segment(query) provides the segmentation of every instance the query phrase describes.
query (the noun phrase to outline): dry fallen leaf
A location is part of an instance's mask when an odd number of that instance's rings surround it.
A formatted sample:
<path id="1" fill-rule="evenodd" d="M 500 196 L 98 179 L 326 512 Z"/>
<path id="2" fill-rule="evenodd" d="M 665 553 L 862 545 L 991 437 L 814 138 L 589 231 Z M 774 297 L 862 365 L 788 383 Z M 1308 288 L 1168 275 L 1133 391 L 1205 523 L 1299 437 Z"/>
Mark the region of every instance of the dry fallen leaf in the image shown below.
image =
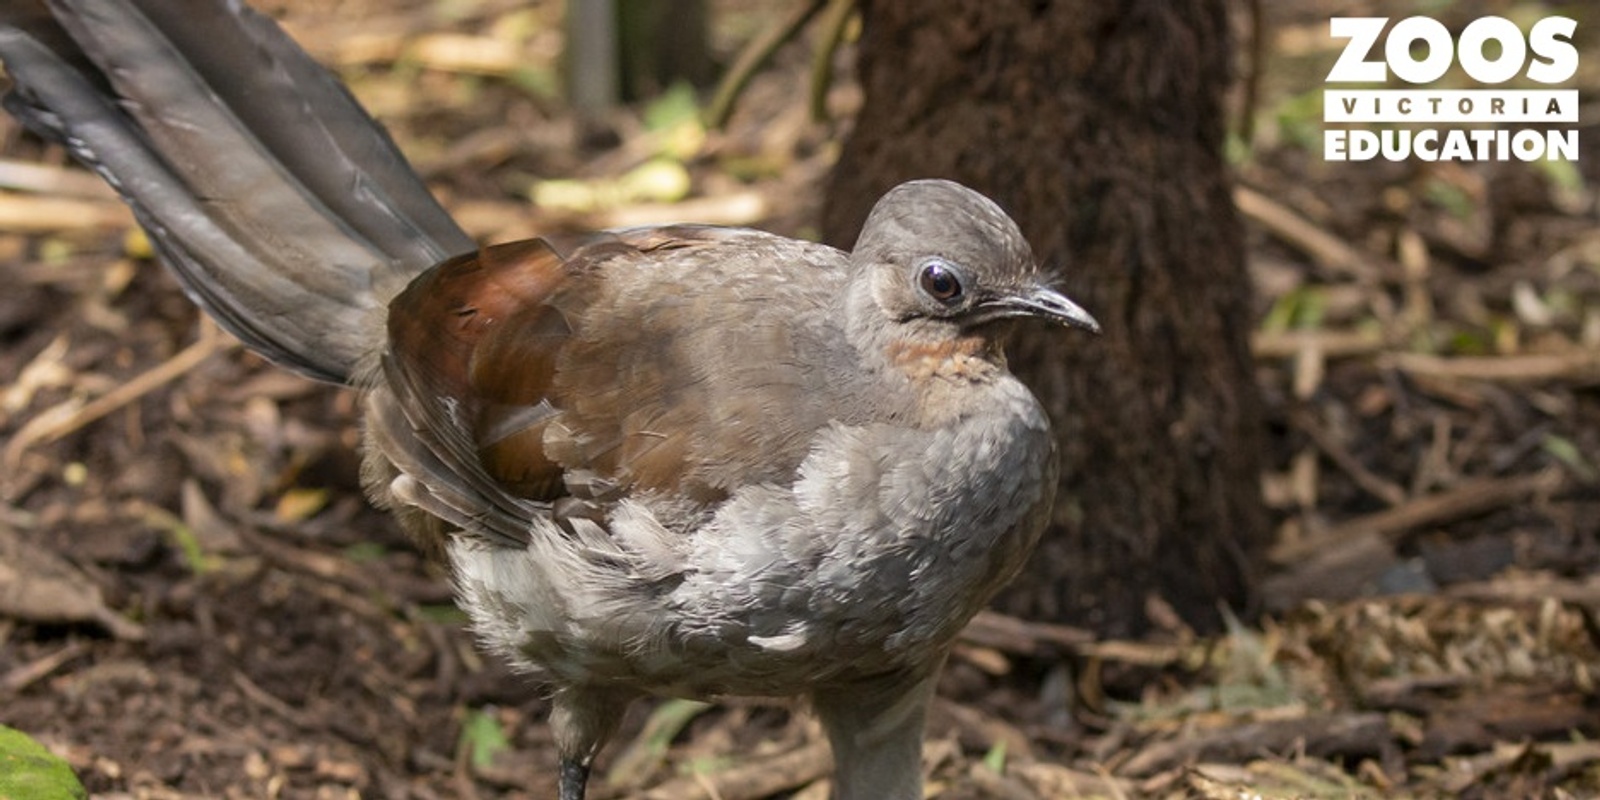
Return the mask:
<path id="1" fill-rule="evenodd" d="M 31 543 L 9 528 L 0 526 L 0 615 L 27 622 L 46 623 L 95 623 L 117 638 L 138 640 L 144 637 L 143 627 L 121 616 L 106 606 L 100 589 L 91 579 L 69 563 Z"/>

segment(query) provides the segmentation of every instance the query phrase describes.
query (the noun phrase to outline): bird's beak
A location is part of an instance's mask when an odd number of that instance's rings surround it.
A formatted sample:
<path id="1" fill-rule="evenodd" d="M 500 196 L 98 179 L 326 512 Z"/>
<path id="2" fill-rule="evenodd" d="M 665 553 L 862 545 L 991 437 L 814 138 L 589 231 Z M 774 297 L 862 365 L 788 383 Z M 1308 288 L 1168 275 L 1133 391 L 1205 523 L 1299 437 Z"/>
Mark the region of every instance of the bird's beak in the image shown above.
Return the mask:
<path id="1" fill-rule="evenodd" d="M 1050 321 L 1098 334 L 1101 330 L 1099 323 L 1087 311 L 1058 291 L 1042 286 L 1023 290 L 984 301 L 979 305 L 988 320 L 1021 317 L 1032 317 Z"/>

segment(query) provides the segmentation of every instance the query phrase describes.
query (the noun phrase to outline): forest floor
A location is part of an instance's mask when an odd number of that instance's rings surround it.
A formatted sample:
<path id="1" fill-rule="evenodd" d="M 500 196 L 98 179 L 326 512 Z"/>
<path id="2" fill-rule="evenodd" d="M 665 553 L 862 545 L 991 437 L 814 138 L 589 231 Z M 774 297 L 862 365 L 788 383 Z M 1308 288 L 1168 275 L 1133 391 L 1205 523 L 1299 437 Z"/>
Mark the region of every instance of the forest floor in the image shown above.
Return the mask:
<path id="1" fill-rule="evenodd" d="M 956 650 L 931 719 L 927 752 L 930 798 L 1175 797 L 1600 797 L 1600 70 L 1600 15 L 1593 6 L 1502 2 L 1369 4 L 1298 1 L 1264 6 L 1256 95 L 1235 105 L 1254 130 L 1233 149 L 1259 307 L 1255 349 L 1274 446 L 1262 487 L 1278 527 L 1263 616 L 1204 637 L 1176 622 L 1140 641 L 1100 641 L 1079 630 L 984 615 Z M 69 762 L 94 797 L 539 798 L 554 796 L 554 759 L 540 691 L 473 647 L 445 580 L 358 491 L 354 394 L 278 372 L 202 319 L 130 229 L 131 217 L 95 179 L 3 118 L 0 125 L 0 427 L 0 723 L 26 731 Z M 813 235 L 820 188 L 859 95 L 849 81 L 849 45 L 823 98 L 833 122 L 808 114 L 810 39 L 782 48 L 742 95 L 726 129 L 707 131 L 684 93 L 580 123 L 558 99 L 559 4 L 550 0 L 275 0 L 269 5 L 317 57 L 338 67 L 472 234 L 492 242 L 563 229 L 690 219 Z M 1575 163 L 1323 162 L 1319 89 L 1337 50 L 1327 18 L 1417 11 L 1466 19 L 1492 12 L 1527 21 L 1560 10 L 1580 18 L 1581 159 Z M 826 798 L 828 757 L 816 724 L 792 703 L 741 700 L 710 706 L 671 700 L 639 706 L 600 764 L 593 797 Z M 725 60 L 770 23 L 778 2 L 717 2 L 712 47 Z"/>

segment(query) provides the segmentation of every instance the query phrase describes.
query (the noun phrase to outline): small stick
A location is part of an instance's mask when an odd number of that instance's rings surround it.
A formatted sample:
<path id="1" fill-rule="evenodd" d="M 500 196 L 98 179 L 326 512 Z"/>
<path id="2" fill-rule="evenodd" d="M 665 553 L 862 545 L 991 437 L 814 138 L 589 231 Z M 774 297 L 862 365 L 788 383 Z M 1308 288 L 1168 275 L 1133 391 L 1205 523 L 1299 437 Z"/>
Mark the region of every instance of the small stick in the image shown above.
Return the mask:
<path id="1" fill-rule="evenodd" d="M 1399 271 L 1388 266 L 1384 260 L 1364 253 L 1263 194 L 1243 186 L 1237 186 L 1234 192 L 1234 200 L 1241 213 L 1274 235 L 1303 251 L 1321 266 L 1364 282 L 1375 282 L 1383 278 L 1385 272 L 1393 274 Z"/>
<path id="2" fill-rule="evenodd" d="M 1442 357 L 1416 353 L 1398 353 L 1383 358 L 1383 366 L 1390 366 L 1408 374 L 1432 377 L 1515 383 L 1532 383 L 1565 380 L 1593 383 L 1600 382 L 1600 353 L 1586 350 L 1565 353 L 1498 356 Z"/>
<path id="3" fill-rule="evenodd" d="M 642 794 L 647 800 L 685 800 L 717 797 L 723 800 L 754 800 L 806 785 L 826 776 L 832 766 L 832 757 L 827 742 L 818 740 L 794 750 L 711 774 L 677 778 L 661 784 Z"/>
<path id="4" fill-rule="evenodd" d="M 24 451 L 35 445 L 53 442 L 135 401 L 152 391 L 180 377 L 217 353 L 238 346 L 237 341 L 222 334 L 213 324 L 205 323 L 199 339 L 163 363 L 129 380 L 64 417 L 40 417 L 41 425 L 28 424 L 15 435 L 4 451 L 4 463 L 14 467 Z"/>
<path id="5" fill-rule="evenodd" d="M 824 0 L 808 0 L 792 8 L 790 15 L 751 41 L 740 53 L 719 84 L 706 113 L 707 127 L 721 128 L 731 115 L 733 104 L 754 74 L 781 45 L 792 38 L 823 8 Z"/>
<path id="6" fill-rule="evenodd" d="M 1291 419 L 1297 427 L 1307 434 L 1320 450 L 1361 488 L 1392 506 L 1399 506 L 1406 501 L 1406 492 L 1402 487 L 1377 475 L 1366 468 L 1307 411 L 1298 411 L 1291 414 Z"/>
<path id="7" fill-rule="evenodd" d="M 132 214 L 123 204 L 109 200 L 91 200 L 62 197 L 22 196 L 0 193 L 0 231 L 23 233 L 46 233 L 55 231 L 130 227 L 134 222 Z"/>
<path id="8" fill-rule="evenodd" d="M 1302 560 L 1327 547 L 1338 547 L 1346 539 L 1368 532 L 1376 533 L 1390 539 L 1412 529 L 1484 512 L 1516 502 L 1530 495 L 1554 492 L 1563 485 L 1564 479 L 1558 467 L 1532 474 L 1504 479 L 1489 478 L 1468 481 L 1450 490 L 1415 498 L 1397 507 L 1351 519 L 1309 535 L 1301 540 L 1275 547 L 1270 556 L 1277 563 L 1290 563 Z"/>

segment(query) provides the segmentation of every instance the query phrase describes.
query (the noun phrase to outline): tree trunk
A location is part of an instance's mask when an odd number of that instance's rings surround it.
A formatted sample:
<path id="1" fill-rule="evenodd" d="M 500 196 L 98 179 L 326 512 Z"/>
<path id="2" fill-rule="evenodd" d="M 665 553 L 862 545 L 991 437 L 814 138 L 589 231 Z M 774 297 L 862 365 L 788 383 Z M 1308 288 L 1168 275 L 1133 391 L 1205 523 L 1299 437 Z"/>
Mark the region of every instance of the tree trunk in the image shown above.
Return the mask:
<path id="1" fill-rule="evenodd" d="M 1137 634 L 1149 624 L 1150 601 L 1158 597 L 1201 628 L 1213 628 L 1222 603 L 1243 614 L 1253 609 L 1253 579 L 1268 533 L 1258 486 L 1265 439 L 1248 345 L 1252 318 L 1242 239 L 1223 156 L 1223 95 L 1229 80 L 1231 54 L 1225 0 L 1164 0 L 1023 2 L 1019 0 L 867 0 L 860 62 L 865 104 L 827 188 L 824 234 L 833 243 L 851 243 L 873 199 L 899 181 L 917 177 L 953 178 L 988 194 L 1016 217 L 1042 262 L 1061 268 L 1063 288 L 1101 320 L 1106 334 L 1095 340 L 1058 331 L 1025 330 L 1011 349 L 1014 364 L 1050 410 L 1060 443 L 1064 472 L 1052 528 L 1036 558 L 1000 603 L 1009 612 L 1092 626 L 1110 635 Z"/>

